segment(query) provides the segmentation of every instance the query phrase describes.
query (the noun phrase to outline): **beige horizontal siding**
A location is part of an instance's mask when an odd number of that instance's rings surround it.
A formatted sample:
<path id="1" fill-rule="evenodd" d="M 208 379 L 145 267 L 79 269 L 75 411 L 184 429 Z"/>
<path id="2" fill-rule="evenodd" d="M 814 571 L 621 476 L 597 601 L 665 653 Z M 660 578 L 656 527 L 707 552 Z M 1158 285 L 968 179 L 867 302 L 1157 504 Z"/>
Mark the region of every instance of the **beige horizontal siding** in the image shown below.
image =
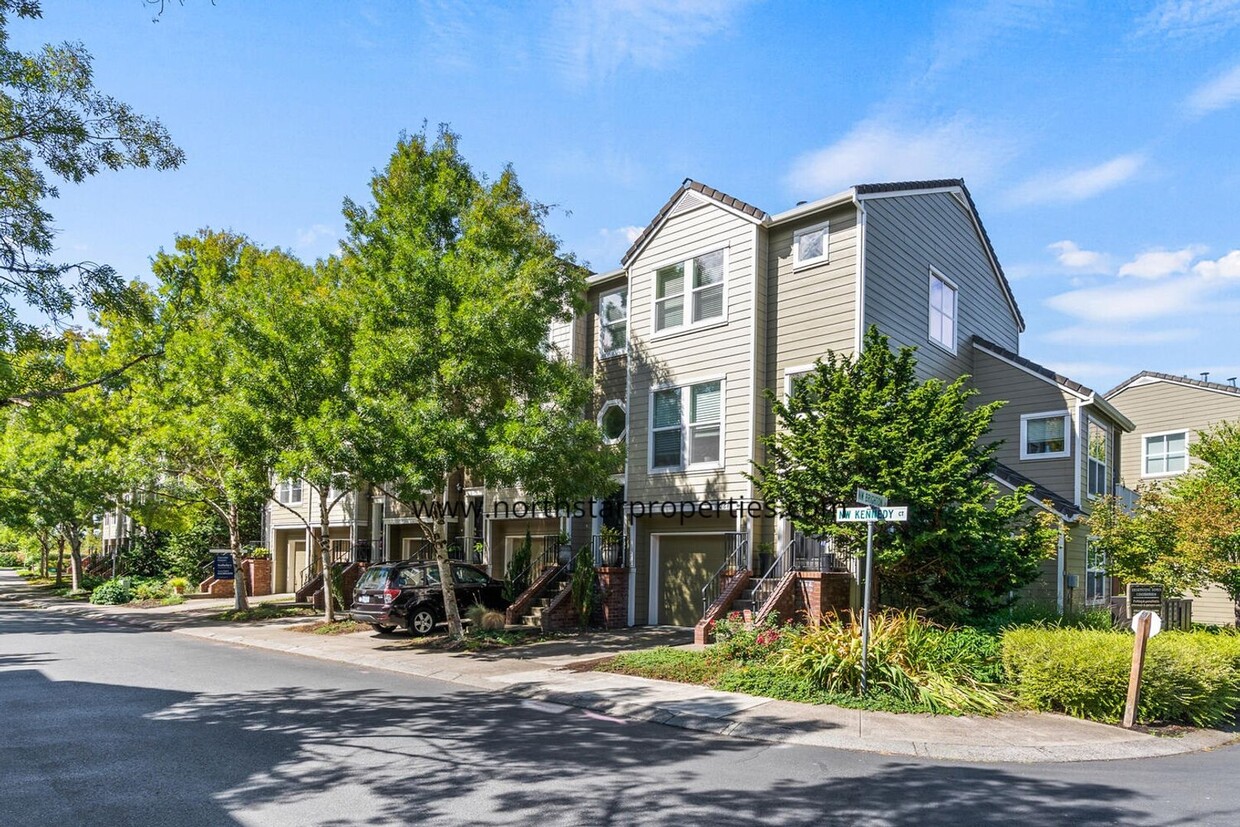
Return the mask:
<path id="1" fill-rule="evenodd" d="M 1133 432 L 1123 437 L 1123 459 L 1121 467 L 1122 483 L 1131 488 L 1151 479 L 1143 477 L 1143 435 L 1186 430 L 1190 446 L 1195 440 L 1196 432 L 1207 429 L 1220 421 L 1231 420 L 1240 421 L 1240 394 L 1233 394 L 1159 380 L 1152 383 L 1129 386 L 1108 400 L 1135 424 Z"/>

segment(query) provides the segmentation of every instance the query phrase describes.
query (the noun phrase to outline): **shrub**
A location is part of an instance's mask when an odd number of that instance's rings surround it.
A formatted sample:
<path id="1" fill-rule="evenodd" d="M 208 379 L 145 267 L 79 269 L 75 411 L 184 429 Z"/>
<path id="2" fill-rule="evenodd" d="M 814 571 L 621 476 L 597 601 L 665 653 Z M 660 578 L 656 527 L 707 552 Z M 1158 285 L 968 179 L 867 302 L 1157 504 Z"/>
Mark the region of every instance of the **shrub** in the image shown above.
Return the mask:
<path id="1" fill-rule="evenodd" d="M 503 612 L 492 610 L 487 610 L 482 615 L 479 622 L 479 628 L 485 631 L 497 631 L 505 629 L 506 625 L 506 618 Z"/>
<path id="2" fill-rule="evenodd" d="M 1035 709 L 1061 711 L 1074 716 L 1115 723 L 1123 716 L 1133 644 L 1132 636 L 1123 632 L 1054 628 L 1011 629 L 1003 636 L 1003 657 L 1009 680 L 1021 703 Z M 1196 633 L 1167 632 L 1150 640 L 1137 719 L 1144 723 L 1166 722 L 1213 726 L 1232 720 L 1240 703 L 1240 638 Z"/>
<path id="3" fill-rule="evenodd" d="M 871 616 L 869 659 L 869 686 L 900 701 L 936 712 L 992 714 L 1004 705 L 996 687 L 978 677 L 988 669 L 979 640 L 962 632 L 938 628 L 911 613 L 877 613 Z M 860 620 L 836 616 L 812 629 L 790 636 L 780 655 L 780 665 L 809 678 L 830 692 L 858 695 L 861 688 L 862 640 Z"/>
<path id="4" fill-rule="evenodd" d="M 483 617 L 489 609 L 481 603 L 476 603 L 468 606 L 464 613 L 464 618 L 470 622 L 472 626 L 476 627 L 480 626 Z"/>
<path id="5" fill-rule="evenodd" d="M 779 649 L 785 631 L 779 626 L 777 613 L 771 612 L 752 624 L 746 623 L 741 612 L 733 612 L 714 624 L 715 643 L 707 653 L 710 658 L 746 664 L 764 661 Z"/>
<path id="6" fill-rule="evenodd" d="M 134 582 L 132 588 L 132 599 L 139 601 L 162 600 L 170 595 L 171 591 L 166 584 L 157 581 L 145 580 Z"/>
<path id="7" fill-rule="evenodd" d="M 24 567 L 26 563 L 25 555 L 19 551 L 4 551 L 0 553 L 0 568 L 12 568 L 16 569 Z"/>
<path id="8" fill-rule="evenodd" d="M 113 605 L 129 603 L 133 599 L 133 595 L 128 578 L 119 578 L 106 581 L 94 588 L 91 593 L 90 602 L 99 605 Z"/>
<path id="9" fill-rule="evenodd" d="M 990 615 L 979 627 L 991 631 L 998 631 L 1008 628 L 1030 626 L 1062 627 L 1090 629 L 1105 631 L 1113 629 L 1113 621 L 1109 609 L 1094 609 L 1083 611 L 1070 610 L 1062 615 L 1054 602 L 1037 601 L 1019 601 Z"/>
<path id="10" fill-rule="evenodd" d="M 191 583 L 189 579 L 184 577 L 172 577 L 167 582 L 168 589 L 175 595 L 184 595 L 191 587 Z"/>

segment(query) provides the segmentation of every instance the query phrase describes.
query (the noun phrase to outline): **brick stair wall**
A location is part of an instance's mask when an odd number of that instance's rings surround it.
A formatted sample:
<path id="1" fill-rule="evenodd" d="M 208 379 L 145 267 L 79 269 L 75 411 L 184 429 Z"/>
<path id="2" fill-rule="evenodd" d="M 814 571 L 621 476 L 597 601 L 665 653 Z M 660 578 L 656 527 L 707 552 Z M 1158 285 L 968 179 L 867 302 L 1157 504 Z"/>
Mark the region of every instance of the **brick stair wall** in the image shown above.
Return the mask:
<path id="1" fill-rule="evenodd" d="M 735 601 L 740 598 L 752 576 L 751 572 L 746 568 L 734 574 L 721 576 L 728 578 L 724 583 L 720 595 L 707 609 L 703 617 L 697 624 L 694 631 L 694 640 L 696 644 L 702 645 L 713 642 L 714 636 L 713 629 L 714 623 L 727 615 Z"/>

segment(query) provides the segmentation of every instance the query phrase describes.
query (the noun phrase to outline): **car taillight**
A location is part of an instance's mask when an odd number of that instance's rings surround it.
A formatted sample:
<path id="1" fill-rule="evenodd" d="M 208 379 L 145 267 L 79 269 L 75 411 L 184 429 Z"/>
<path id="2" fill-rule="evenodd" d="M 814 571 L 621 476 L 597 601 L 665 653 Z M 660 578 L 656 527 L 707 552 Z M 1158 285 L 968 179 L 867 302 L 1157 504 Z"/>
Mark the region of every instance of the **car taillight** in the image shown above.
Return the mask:
<path id="1" fill-rule="evenodd" d="M 384 595 L 384 604 L 391 604 L 394 600 L 400 593 L 400 589 L 385 589 L 383 593 Z"/>

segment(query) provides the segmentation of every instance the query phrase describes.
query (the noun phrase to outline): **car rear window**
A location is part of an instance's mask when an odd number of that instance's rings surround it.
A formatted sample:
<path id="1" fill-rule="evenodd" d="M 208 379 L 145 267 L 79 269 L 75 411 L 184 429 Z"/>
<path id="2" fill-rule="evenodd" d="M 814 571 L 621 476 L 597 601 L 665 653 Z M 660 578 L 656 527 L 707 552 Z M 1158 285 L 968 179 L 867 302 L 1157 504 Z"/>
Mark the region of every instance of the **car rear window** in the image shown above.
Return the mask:
<path id="1" fill-rule="evenodd" d="M 382 588 L 386 582 L 389 570 L 387 567 L 374 567 L 367 570 L 359 580 L 356 586 L 357 589 L 371 589 Z"/>

